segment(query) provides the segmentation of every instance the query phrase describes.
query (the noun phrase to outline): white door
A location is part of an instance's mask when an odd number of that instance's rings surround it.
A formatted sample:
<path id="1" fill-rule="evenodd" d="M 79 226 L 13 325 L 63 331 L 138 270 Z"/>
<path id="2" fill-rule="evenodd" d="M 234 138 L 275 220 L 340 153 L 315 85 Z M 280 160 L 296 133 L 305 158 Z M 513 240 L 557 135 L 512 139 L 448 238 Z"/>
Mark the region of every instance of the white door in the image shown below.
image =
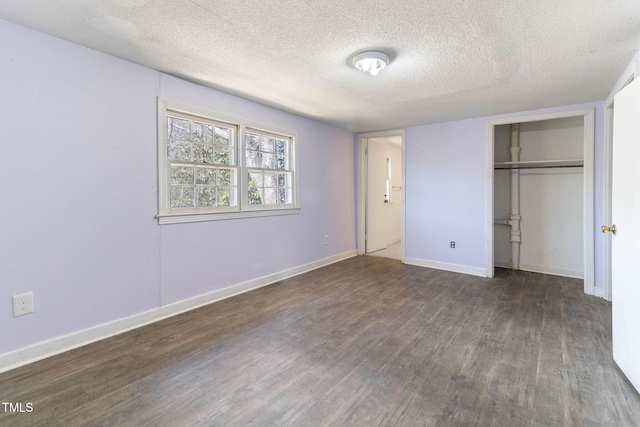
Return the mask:
<path id="1" fill-rule="evenodd" d="M 612 221 L 616 228 L 616 234 L 611 233 L 612 245 L 612 318 L 613 340 L 613 358 L 636 389 L 640 390 L 640 169 L 637 165 L 640 161 L 640 81 L 635 80 L 615 96 L 614 106 L 612 189 Z"/>
<path id="2" fill-rule="evenodd" d="M 367 157 L 367 183 L 366 206 L 365 233 L 366 237 L 365 246 L 365 252 L 370 253 L 379 250 L 385 249 L 387 244 L 386 233 L 386 214 L 385 210 L 387 170 L 386 159 L 384 151 L 383 143 L 374 139 L 369 139 L 367 148 L 368 152 Z"/>

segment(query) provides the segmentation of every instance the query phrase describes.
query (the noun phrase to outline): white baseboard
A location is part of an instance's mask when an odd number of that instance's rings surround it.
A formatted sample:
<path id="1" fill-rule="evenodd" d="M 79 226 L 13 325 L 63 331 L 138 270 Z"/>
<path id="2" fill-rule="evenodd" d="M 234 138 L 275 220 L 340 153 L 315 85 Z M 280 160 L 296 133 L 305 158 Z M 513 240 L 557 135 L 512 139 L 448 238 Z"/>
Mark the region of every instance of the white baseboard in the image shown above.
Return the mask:
<path id="1" fill-rule="evenodd" d="M 520 263 L 519 268 L 520 270 L 538 273 L 554 275 L 573 278 L 581 279 L 585 278 L 583 272 L 578 270 L 567 269 L 557 268 L 545 266 L 539 266 Z"/>
<path id="2" fill-rule="evenodd" d="M 0 373 L 80 347 L 155 322 L 246 292 L 313 270 L 356 256 L 356 250 L 352 250 L 326 258 L 261 277 L 156 308 L 127 317 L 85 329 L 5 353 L 0 355 Z"/>
<path id="3" fill-rule="evenodd" d="M 487 277 L 486 269 L 477 267 L 472 267 L 468 266 L 442 262 L 426 260 L 415 258 L 411 258 L 407 257 L 404 262 L 407 264 L 412 265 L 436 269 L 459 273 L 467 274 L 482 277 Z"/>

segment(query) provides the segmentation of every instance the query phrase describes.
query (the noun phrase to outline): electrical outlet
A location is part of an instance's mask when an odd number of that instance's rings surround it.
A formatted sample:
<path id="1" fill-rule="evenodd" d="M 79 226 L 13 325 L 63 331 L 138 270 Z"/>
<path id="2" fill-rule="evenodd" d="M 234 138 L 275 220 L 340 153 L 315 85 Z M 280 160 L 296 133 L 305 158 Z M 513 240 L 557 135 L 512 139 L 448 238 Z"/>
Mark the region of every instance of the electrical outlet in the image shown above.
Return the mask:
<path id="1" fill-rule="evenodd" d="M 455 241 L 451 241 L 450 244 L 450 248 L 455 248 Z"/>
<path id="2" fill-rule="evenodd" d="M 326 235 L 324 237 L 324 244 L 327 245 L 328 245 L 329 241 L 329 237 L 330 236 Z"/>
<path id="3" fill-rule="evenodd" d="M 34 306 L 33 292 L 27 293 L 13 296 L 13 316 L 16 317 L 24 315 L 30 313 L 34 312 Z"/>

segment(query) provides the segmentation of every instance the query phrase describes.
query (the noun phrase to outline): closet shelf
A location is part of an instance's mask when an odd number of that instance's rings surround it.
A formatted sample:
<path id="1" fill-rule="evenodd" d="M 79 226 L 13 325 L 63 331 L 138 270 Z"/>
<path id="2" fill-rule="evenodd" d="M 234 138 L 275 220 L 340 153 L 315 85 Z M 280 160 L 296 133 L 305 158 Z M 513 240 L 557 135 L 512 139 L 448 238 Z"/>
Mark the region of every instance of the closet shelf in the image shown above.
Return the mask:
<path id="1" fill-rule="evenodd" d="M 550 160 L 530 161 L 508 162 L 496 162 L 494 165 L 494 169 L 518 169 L 541 168 L 553 168 L 576 167 L 583 167 L 584 163 L 583 159 L 571 159 L 567 160 Z"/>

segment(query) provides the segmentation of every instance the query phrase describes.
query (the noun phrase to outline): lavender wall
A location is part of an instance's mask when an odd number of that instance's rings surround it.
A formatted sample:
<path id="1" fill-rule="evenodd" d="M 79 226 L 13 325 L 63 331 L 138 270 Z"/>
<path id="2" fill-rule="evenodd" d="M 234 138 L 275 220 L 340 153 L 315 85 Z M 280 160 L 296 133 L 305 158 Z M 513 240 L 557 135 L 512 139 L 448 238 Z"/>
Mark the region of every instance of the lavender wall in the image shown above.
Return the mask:
<path id="1" fill-rule="evenodd" d="M 406 132 L 406 153 L 405 178 L 406 194 L 405 207 L 406 257 L 437 262 L 481 268 L 485 267 L 486 181 L 486 149 L 487 119 L 473 119 L 461 121 L 408 128 Z M 449 242 L 456 241 L 456 249 L 450 249 Z"/>
<path id="2" fill-rule="evenodd" d="M 353 137 L 351 133 L 165 75 L 83 47 L 0 21 L 0 116 L 3 125 L 0 200 L 0 337 L 0 354 L 80 330 L 153 309 L 163 305 L 355 249 L 354 170 Z M 159 226 L 153 216 L 157 213 L 157 96 L 299 132 L 301 214 L 293 215 Z M 13 319 L 11 295 L 34 291 L 35 313 Z M 324 234 L 330 235 L 330 245 L 324 245 Z"/>
<path id="3" fill-rule="evenodd" d="M 597 102 L 503 115 L 408 128 L 406 134 L 406 257 L 414 259 L 451 264 L 480 269 L 486 269 L 486 200 L 487 128 L 489 120 L 502 118 L 590 108 L 595 108 L 594 172 L 595 176 L 595 228 L 602 224 L 603 213 L 604 147 L 604 102 Z M 600 234 L 595 229 L 595 286 L 603 286 L 604 280 L 603 263 L 603 242 Z M 456 249 L 449 249 L 450 240 L 456 241 Z"/>

